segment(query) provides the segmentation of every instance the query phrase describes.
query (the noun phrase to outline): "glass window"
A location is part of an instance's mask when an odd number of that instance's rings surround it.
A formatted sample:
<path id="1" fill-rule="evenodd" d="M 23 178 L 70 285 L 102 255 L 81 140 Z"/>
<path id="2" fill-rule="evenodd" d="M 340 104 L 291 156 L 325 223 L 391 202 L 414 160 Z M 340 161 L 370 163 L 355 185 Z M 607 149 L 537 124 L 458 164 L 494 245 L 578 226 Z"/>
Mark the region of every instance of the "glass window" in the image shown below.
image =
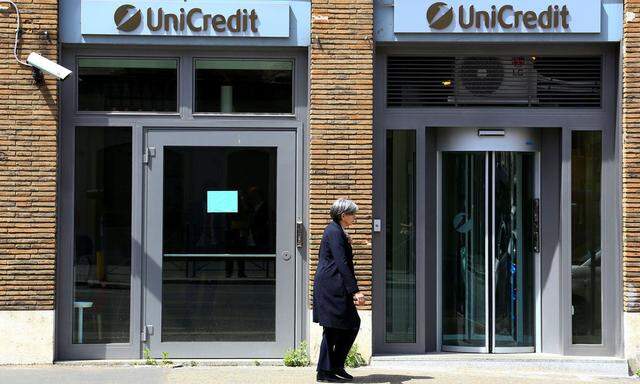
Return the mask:
<path id="1" fill-rule="evenodd" d="M 75 224 L 73 318 L 73 343 L 129 343 L 130 315 L 131 243 L 131 156 L 132 152 L 131 131 L 130 127 L 77 127 L 76 132 L 75 157 Z"/>
<path id="2" fill-rule="evenodd" d="M 396 130 L 387 132 L 387 193 L 386 268 L 386 342 L 393 343 L 414 343 L 416 336 L 416 146 L 415 131 L 406 131 Z"/>
<path id="3" fill-rule="evenodd" d="M 224 113 L 293 113 L 293 61 L 259 60 L 220 60 L 200 59 L 195 61 L 195 112 Z"/>
<path id="4" fill-rule="evenodd" d="M 572 339 L 574 344 L 602 344 L 601 303 L 601 180 L 602 146 L 601 131 L 577 131 L 572 133 L 571 183 L 572 187 L 572 230 L 571 234 L 572 258 L 571 268 L 572 282 Z"/>
<path id="5" fill-rule="evenodd" d="M 164 147 L 163 259 L 162 272 L 163 276 L 162 341 L 275 341 L 276 291 L 276 180 L 277 149 L 272 147 Z"/>
<path id="6" fill-rule="evenodd" d="M 177 60 L 169 59 L 81 58 L 78 63 L 78 110 L 83 111 L 156 112 L 178 112 L 177 85 L 178 81 Z"/>

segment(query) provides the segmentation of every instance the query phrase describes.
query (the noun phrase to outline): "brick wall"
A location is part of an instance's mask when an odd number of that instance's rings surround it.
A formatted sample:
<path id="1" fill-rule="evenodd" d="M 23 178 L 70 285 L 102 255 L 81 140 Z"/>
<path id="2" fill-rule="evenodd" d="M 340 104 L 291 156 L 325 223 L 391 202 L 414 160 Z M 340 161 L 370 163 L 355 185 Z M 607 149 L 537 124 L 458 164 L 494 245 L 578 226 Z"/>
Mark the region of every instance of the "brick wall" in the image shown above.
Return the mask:
<path id="1" fill-rule="evenodd" d="M 623 203 L 623 249 L 624 305 L 625 311 L 640 311 L 640 152 L 638 148 L 640 141 L 640 21 L 640 1 L 634 1 L 625 1 L 624 46 L 623 71 Z M 631 15 L 635 14 L 635 18 Z"/>
<path id="2" fill-rule="evenodd" d="M 317 263 L 318 248 L 322 233 L 329 220 L 329 209 L 335 198 L 346 197 L 355 201 L 360 209 L 356 224 L 348 230 L 353 239 L 356 275 L 360 289 L 367 297 L 367 302 L 361 309 L 371 309 L 372 250 L 371 246 L 372 194 L 373 85 L 373 0 L 312 0 L 312 35 L 310 81 L 310 244 L 311 285 Z"/>
<path id="3" fill-rule="evenodd" d="M 54 297 L 56 214 L 57 98 L 57 81 L 46 75 L 46 84 L 38 88 L 32 80 L 31 69 L 18 64 L 13 57 L 13 49 L 16 19 L 13 8 L 0 12 L 0 310 L 27 309 L 53 309 Z M 21 59 L 25 60 L 29 52 L 36 51 L 53 60 L 57 60 L 57 0 L 38 0 L 22 1 L 18 0 L 24 33 L 19 51 Z M 43 34 L 49 31 L 50 41 Z"/>

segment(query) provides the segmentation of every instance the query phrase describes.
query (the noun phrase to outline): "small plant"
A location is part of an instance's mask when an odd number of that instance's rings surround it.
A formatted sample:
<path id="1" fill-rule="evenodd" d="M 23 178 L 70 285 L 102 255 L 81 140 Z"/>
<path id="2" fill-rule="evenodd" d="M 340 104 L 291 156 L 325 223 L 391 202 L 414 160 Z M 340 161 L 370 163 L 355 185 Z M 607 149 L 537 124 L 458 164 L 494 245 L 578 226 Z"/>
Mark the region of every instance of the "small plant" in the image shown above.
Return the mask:
<path id="1" fill-rule="evenodd" d="M 362 355 L 360 354 L 358 345 L 354 343 L 347 356 L 345 363 L 346 366 L 351 368 L 355 368 L 366 365 L 366 362 Z"/>
<path id="2" fill-rule="evenodd" d="M 143 352 L 143 356 L 145 360 L 145 364 L 148 365 L 157 365 L 157 361 L 151 356 L 151 352 L 149 348 L 144 348 Z"/>
<path id="3" fill-rule="evenodd" d="M 310 365 L 310 356 L 309 358 L 307 343 L 303 340 L 298 347 L 294 349 L 288 349 L 283 358 L 285 366 L 292 367 L 304 367 Z"/>
<path id="4" fill-rule="evenodd" d="M 254 360 L 254 365 L 256 366 L 260 366 L 261 364 L 259 360 Z"/>
<path id="5" fill-rule="evenodd" d="M 189 365 L 192 367 L 195 367 L 199 364 L 195 361 L 190 361 Z"/>
<path id="6" fill-rule="evenodd" d="M 162 361 L 161 361 L 163 365 L 170 365 L 174 363 L 170 360 L 169 361 L 169 356 L 168 352 L 162 352 Z"/>

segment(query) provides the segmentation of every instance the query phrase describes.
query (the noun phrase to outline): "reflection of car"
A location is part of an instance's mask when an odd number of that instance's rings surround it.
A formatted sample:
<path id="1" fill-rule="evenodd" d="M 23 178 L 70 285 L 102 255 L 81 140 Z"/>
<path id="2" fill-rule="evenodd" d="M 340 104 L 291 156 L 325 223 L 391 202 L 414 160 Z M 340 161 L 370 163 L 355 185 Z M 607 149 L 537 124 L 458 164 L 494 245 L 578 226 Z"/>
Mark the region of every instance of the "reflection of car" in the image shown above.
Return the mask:
<path id="1" fill-rule="evenodd" d="M 594 258 L 592 252 L 587 252 L 581 260 L 572 266 L 572 300 L 574 323 L 574 334 L 585 335 L 592 335 L 599 331 L 601 323 L 601 250 L 597 250 Z"/>

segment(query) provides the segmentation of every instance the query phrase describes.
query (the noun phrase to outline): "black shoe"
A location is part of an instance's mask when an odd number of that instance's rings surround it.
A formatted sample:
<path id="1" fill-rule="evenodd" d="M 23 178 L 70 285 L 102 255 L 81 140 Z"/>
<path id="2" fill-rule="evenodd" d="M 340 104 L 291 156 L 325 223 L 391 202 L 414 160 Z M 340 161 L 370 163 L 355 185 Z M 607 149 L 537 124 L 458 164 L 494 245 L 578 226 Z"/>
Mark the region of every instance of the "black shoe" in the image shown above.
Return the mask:
<path id="1" fill-rule="evenodd" d="M 345 379 L 350 381 L 353 380 L 353 376 L 346 372 L 347 371 L 343 368 L 339 368 L 341 369 L 334 370 L 333 373 L 340 378 Z"/>
<path id="2" fill-rule="evenodd" d="M 318 371 L 317 374 L 316 380 L 319 382 L 340 383 L 344 383 L 345 381 L 331 372 L 323 371 Z"/>

